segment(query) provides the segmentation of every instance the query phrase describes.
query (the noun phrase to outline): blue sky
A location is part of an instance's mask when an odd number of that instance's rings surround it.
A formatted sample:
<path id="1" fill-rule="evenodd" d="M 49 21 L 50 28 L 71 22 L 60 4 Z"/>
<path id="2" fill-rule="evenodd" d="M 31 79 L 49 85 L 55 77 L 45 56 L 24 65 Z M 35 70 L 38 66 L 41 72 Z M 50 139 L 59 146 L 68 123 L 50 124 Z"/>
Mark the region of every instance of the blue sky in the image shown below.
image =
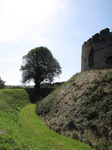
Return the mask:
<path id="1" fill-rule="evenodd" d="M 0 0 L 0 75 L 3 80 L 5 80 L 7 85 L 21 85 L 21 73 L 19 69 L 22 64 L 22 57 L 27 54 L 29 50 L 39 46 L 43 46 L 47 47 L 51 51 L 53 55 L 59 62 L 62 68 L 62 75 L 54 81 L 65 81 L 72 77 L 75 73 L 80 72 L 81 68 L 81 52 L 82 44 L 87 40 L 93 35 L 103 29 L 108 27 L 112 32 L 112 0 Z"/>

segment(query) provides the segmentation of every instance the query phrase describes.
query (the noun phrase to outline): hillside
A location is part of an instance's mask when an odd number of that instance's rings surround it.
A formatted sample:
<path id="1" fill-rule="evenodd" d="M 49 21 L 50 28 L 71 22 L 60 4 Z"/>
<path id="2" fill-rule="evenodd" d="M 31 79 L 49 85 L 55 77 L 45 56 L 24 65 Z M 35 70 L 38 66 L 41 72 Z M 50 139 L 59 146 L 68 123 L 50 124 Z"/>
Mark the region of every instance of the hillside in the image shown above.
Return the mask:
<path id="1" fill-rule="evenodd" d="M 21 126 L 18 121 L 19 119 L 18 115 L 20 111 L 22 108 L 30 103 L 29 100 L 29 98 L 25 90 L 21 89 L 3 89 L 5 90 L 0 90 L 0 150 L 8 150 L 17 149 L 19 150 L 21 146 L 23 149 L 24 145 L 22 141 L 21 134 L 22 130 Z M 21 145 L 20 143 L 17 143 L 21 141 Z"/>
<path id="2" fill-rule="evenodd" d="M 49 127 L 55 131 L 64 135 L 69 136 L 75 139 L 86 142 L 97 149 L 98 150 L 111 150 L 112 148 L 112 70 L 98 70 L 94 71 L 90 71 L 81 73 L 74 75 L 71 79 L 56 90 L 48 96 L 41 102 L 37 104 L 37 110 L 36 108 L 37 113 L 45 122 Z"/>
<path id="3" fill-rule="evenodd" d="M 36 105 L 30 103 L 29 101 L 29 97 L 27 93 L 24 89 L 6 89 L 4 90 L 0 90 L 0 150 L 92 150 L 92 148 L 88 145 L 82 142 L 65 137 L 56 133 L 48 128 L 39 118 L 36 114 L 35 109 Z"/>

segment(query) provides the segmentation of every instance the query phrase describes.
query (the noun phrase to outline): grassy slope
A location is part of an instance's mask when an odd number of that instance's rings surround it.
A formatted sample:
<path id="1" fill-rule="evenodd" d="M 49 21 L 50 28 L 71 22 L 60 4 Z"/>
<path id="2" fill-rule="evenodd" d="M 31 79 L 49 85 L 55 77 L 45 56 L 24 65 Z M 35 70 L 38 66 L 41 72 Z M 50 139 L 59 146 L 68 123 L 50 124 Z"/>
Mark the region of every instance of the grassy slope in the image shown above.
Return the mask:
<path id="1" fill-rule="evenodd" d="M 37 114 L 40 115 L 41 119 L 45 121 L 45 122 L 49 127 L 55 131 L 64 135 L 70 136 L 75 139 L 79 139 L 80 140 L 88 143 L 94 147 L 98 150 L 111 150 L 112 148 L 112 69 L 108 70 L 102 70 L 90 71 L 77 74 L 74 76 L 67 82 L 45 98 L 43 101 L 37 104 Z"/>
<path id="2" fill-rule="evenodd" d="M 8 89 L 6 90 L 0 90 L 0 149 L 4 150 L 6 149 L 11 150 L 12 148 L 16 149 L 23 148 L 25 147 L 24 142 L 25 141 L 21 141 L 21 133 L 23 133 L 24 129 L 20 127 L 22 126 L 18 123 L 18 114 L 21 109 L 28 104 L 29 104 L 29 98 L 25 91 L 26 90 L 20 89 Z"/>
<path id="3" fill-rule="evenodd" d="M 20 112 L 19 117 L 21 124 L 24 128 L 29 134 L 33 135 L 33 140 L 30 141 L 30 143 L 29 148 L 37 150 L 37 149 L 39 150 L 43 149 L 42 150 L 46 149 L 44 150 L 87 150 L 91 149 L 88 145 L 83 143 L 64 136 L 58 134 L 51 130 L 46 126 L 45 125 L 37 116 L 35 112 L 35 105 L 31 105 L 31 104 L 27 106 Z"/>
<path id="4" fill-rule="evenodd" d="M 0 90 L 0 150 L 27 150 L 65 150 L 89 150 L 91 149 L 88 145 L 60 135 L 52 131 L 47 127 L 45 125 L 37 116 L 35 112 L 35 105 L 29 104 L 29 98 L 25 91 L 23 89 L 13 90 Z"/>

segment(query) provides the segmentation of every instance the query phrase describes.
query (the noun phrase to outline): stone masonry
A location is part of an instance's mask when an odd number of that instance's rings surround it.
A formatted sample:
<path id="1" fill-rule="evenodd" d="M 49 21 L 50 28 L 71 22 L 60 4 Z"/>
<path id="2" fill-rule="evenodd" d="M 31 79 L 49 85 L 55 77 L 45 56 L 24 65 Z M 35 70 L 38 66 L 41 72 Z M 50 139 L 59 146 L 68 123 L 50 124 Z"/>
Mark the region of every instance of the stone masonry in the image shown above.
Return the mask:
<path id="1" fill-rule="evenodd" d="M 86 43 L 85 41 L 82 47 L 82 56 L 81 69 L 82 73 L 84 71 L 95 69 L 101 69 L 112 68 L 112 32 L 107 28 L 105 29 L 100 31 L 100 33 L 98 33 L 92 36 L 92 38 L 90 38 Z"/>

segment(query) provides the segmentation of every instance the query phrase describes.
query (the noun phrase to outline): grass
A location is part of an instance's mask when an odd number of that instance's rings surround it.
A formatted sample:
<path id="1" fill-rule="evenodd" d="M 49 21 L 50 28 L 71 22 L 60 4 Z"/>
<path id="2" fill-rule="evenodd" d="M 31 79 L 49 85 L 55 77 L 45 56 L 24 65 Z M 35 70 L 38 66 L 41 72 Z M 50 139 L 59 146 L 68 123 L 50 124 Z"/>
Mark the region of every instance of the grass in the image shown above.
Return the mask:
<path id="1" fill-rule="evenodd" d="M 35 111 L 35 106 L 34 104 L 30 104 L 28 95 L 24 89 L 8 89 L 4 90 L 0 90 L 0 150 L 91 150 L 90 146 L 86 144 L 58 134 L 48 128 L 39 118 L 36 114 Z"/>
<path id="2" fill-rule="evenodd" d="M 45 150 L 43 149 L 48 150 L 87 150 L 91 149 L 87 144 L 77 141 L 67 137 L 65 137 L 56 133 L 48 128 L 39 118 L 36 114 L 35 111 L 35 105 L 31 104 L 22 109 L 22 110 L 19 115 L 19 119 L 21 123 L 21 124 L 27 131 L 28 133 L 33 135 L 33 142 L 35 143 L 29 144 L 31 145 L 29 147 L 30 149 L 34 148 L 32 146 L 35 144 L 35 150 L 37 149 L 42 150 L 40 149 Z M 31 143 L 32 141 L 30 142 Z"/>
<path id="3" fill-rule="evenodd" d="M 3 150 L 21 149 L 24 147 L 24 143 L 20 146 L 19 142 L 18 142 L 21 137 L 20 131 L 23 131 L 21 130 L 21 126 L 18 121 L 18 115 L 21 109 L 25 106 L 30 103 L 29 100 L 29 98 L 25 91 L 26 90 L 20 89 L 7 89 L 5 90 L 0 90 L 0 149 Z"/>

